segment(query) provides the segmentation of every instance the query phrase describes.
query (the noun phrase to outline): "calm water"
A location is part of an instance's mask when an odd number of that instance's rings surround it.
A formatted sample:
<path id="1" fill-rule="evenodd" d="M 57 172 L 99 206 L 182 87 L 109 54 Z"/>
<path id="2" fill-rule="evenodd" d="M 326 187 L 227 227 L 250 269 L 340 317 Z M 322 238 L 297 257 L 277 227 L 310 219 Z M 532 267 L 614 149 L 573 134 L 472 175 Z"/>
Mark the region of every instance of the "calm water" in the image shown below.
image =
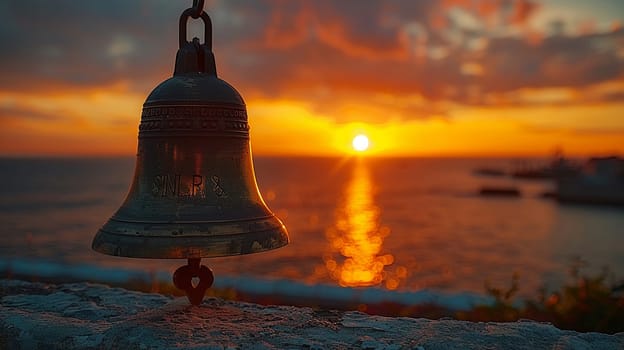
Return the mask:
<path id="1" fill-rule="evenodd" d="M 484 159 L 371 159 L 255 158 L 256 173 L 261 191 L 270 208 L 283 220 L 290 232 L 292 243 L 285 248 L 262 254 L 205 260 L 217 275 L 247 274 L 268 278 L 285 278 L 311 283 L 327 283 L 348 286 L 376 286 L 399 290 L 434 288 L 449 291 L 483 291 L 485 281 L 500 286 L 507 286 L 514 272 L 519 273 L 523 295 L 533 295 L 542 284 L 552 287 L 564 282 L 571 259 L 577 256 L 588 262 L 594 272 L 607 265 L 620 280 L 624 274 L 624 208 L 561 205 L 538 196 L 541 192 L 552 187 L 550 183 L 474 176 L 471 169 L 481 166 L 509 168 L 510 160 Z M 92 252 L 90 245 L 95 232 L 117 208 L 125 196 L 133 173 L 134 158 L 114 159 L 0 159 L 0 257 L 45 259 L 76 264 L 86 263 L 106 266 L 172 270 L 183 264 L 182 260 L 151 260 L 111 257 Z M 522 198 L 485 198 L 474 195 L 482 185 L 516 185 L 524 192 Z"/>

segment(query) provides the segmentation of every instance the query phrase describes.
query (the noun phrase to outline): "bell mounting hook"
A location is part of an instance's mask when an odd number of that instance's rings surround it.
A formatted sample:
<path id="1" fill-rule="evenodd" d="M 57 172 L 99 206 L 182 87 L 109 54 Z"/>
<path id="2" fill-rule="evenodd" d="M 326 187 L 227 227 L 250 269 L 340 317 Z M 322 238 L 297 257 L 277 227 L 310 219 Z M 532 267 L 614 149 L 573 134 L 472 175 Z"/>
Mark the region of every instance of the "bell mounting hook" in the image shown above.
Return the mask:
<path id="1" fill-rule="evenodd" d="M 210 18 L 207 13 L 203 10 L 204 0 L 194 0 L 193 7 L 184 10 L 180 17 L 179 24 L 179 49 L 176 55 L 176 62 L 174 71 L 174 75 L 190 73 L 204 73 L 217 76 L 214 55 L 212 51 L 212 23 Z M 191 42 L 187 41 L 187 23 L 189 18 L 200 19 L 204 22 L 204 43 L 202 44 L 198 38 L 193 38 Z"/>
<path id="2" fill-rule="evenodd" d="M 187 24 L 189 17 L 196 19 L 201 18 L 204 23 L 204 45 L 206 45 L 209 50 L 212 50 L 212 23 L 210 18 L 207 13 L 203 10 L 204 0 L 193 0 L 193 7 L 184 10 L 180 17 L 179 26 L 179 48 L 182 48 L 187 42 L 186 35 L 187 37 Z"/>

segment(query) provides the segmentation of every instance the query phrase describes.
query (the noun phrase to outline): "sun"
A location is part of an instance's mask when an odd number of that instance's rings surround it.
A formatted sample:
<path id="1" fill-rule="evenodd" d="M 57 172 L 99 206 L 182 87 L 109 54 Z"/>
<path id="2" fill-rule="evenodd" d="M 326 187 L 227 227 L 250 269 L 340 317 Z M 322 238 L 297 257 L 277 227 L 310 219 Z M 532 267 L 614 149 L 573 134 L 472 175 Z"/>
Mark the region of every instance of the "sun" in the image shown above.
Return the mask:
<path id="1" fill-rule="evenodd" d="M 369 147 L 369 140 L 367 136 L 363 134 L 358 134 L 360 135 L 355 136 L 352 141 L 352 145 L 354 150 L 360 152 L 366 151 Z"/>

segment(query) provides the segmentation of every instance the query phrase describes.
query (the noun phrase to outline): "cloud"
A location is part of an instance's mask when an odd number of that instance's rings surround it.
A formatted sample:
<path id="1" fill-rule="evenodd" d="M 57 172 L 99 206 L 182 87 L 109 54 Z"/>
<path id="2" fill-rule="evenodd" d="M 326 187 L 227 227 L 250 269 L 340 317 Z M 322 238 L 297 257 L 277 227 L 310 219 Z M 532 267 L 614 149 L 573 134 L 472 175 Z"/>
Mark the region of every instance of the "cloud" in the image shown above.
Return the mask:
<path id="1" fill-rule="evenodd" d="M 563 134 L 567 134 L 575 136 L 619 136 L 624 135 L 624 127 L 620 128 L 586 127 L 559 127 L 551 126 L 529 125 L 522 125 L 523 129 L 528 132 L 532 134 L 542 134 L 540 133 L 552 134 L 556 133 Z"/>
<path id="2" fill-rule="evenodd" d="M 582 91 L 598 84 L 624 80 L 624 58 L 620 50 L 624 43 L 624 29 L 617 27 L 605 32 L 590 28 L 576 35 L 567 35 L 562 31 L 541 32 L 531 26 L 531 20 L 549 3 L 523 0 L 474 1 L 470 0 L 374 1 L 331 1 L 222 0 L 207 3 L 206 8 L 213 20 L 214 43 L 219 75 L 239 89 L 247 99 L 303 100 L 313 109 L 338 121 L 350 121 L 352 117 L 379 123 L 389 118 L 410 119 L 445 116 L 456 106 L 537 103 L 512 98 L 517 91 L 563 88 Z M 191 3 L 162 0 L 115 0 L 99 2 L 9 0 L 0 2 L 0 50 L 0 89 L 22 91 L 80 90 L 124 83 L 131 92 L 146 94 L 160 81 L 171 75 L 177 44 L 177 24 L 179 13 Z M 375 114 L 354 116 L 342 112 L 357 103 L 370 105 Z M 621 90 L 592 96 L 592 103 L 621 101 Z M 583 97 L 578 95 L 571 103 L 583 103 Z M 587 24 L 593 19 L 588 13 Z"/>
<path id="3" fill-rule="evenodd" d="M 6 122 L 12 119 L 16 119 L 21 120 L 28 119 L 38 121 L 56 121 L 62 119 L 61 115 L 52 111 L 44 111 L 32 108 L 27 106 L 23 106 L 11 105 L 6 104 L 4 105 L 0 105 L 0 121 Z"/>
<path id="4" fill-rule="evenodd" d="M 224 70 L 248 96 L 302 99 L 314 102 L 318 109 L 339 119 L 344 118 L 333 111 L 340 109 L 339 102 L 365 101 L 369 105 L 379 95 L 420 96 L 432 104 L 491 105 L 493 100 L 486 96 L 509 94 L 520 89 L 548 89 L 560 87 L 582 90 L 599 83 L 623 80 L 624 61 L 618 52 L 624 33 L 620 28 L 607 32 L 593 32 L 575 36 L 550 35 L 527 29 L 530 18 L 541 9 L 541 5 L 528 1 L 502 1 L 483 2 L 455 1 L 381 2 L 376 1 L 340 2 L 319 1 L 311 3 L 256 2 L 252 5 L 240 2 L 227 2 L 227 11 L 252 13 L 254 32 L 237 47 L 247 59 L 247 65 L 226 64 Z M 402 118 L 419 118 L 427 115 L 414 107 L 413 113 L 401 113 Z M 604 102 L 612 101 L 614 95 L 604 95 Z M 577 97 L 573 102 L 582 103 L 582 99 Z M 436 108 L 435 114 L 446 114 Z"/>
<path id="5" fill-rule="evenodd" d="M 513 1 L 512 10 L 510 13 L 509 18 L 510 22 L 517 24 L 520 23 L 526 23 L 530 17 L 539 7 L 539 5 L 533 1 L 525 0 L 518 0 L 514 2 Z"/>
<path id="6" fill-rule="evenodd" d="M 26 2 L 10 0 L 0 4 L 0 44 L 4 48 L 0 52 L 3 78 L 0 87 L 4 89 L 25 90 L 44 90 L 55 86 L 65 88 L 111 84 L 120 80 L 142 80 L 166 69 L 170 70 L 174 58 L 177 33 L 176 24 L 179 7 L 167 1 L 130 1 L 114 0 L 103 2 L 81 2 L 62 0 L 52 2 L 39 0 Z M 169 66 L 165 66 L 165 57 L 169 58 Z M 169 41 L 162 40 L 163 37 L 171 37 Z"/>
<path id="7" fill-rule="evenodd" d="M 624 68 L 622 59 L 617 56 L 616 48 L 619 42 L 624 40 L 624 31 L 620 30 L 615 32 L 596 34 L 577 37 L 570 37 L 558 36 L 547 38 L 536 47 L 525 41 L 512 38 L 492 39 L 483 60 L 483 65 L 487 68 L 482 78 L 482 83 L 486 91 L 507 91 L 520 88 L 555 87 L 567 86 L 572 87 L 581 87 L 596 83 L 623 78 Z M 596 46 L 603 40 L 606 46 L 604 50 L 597 50 Z"/>

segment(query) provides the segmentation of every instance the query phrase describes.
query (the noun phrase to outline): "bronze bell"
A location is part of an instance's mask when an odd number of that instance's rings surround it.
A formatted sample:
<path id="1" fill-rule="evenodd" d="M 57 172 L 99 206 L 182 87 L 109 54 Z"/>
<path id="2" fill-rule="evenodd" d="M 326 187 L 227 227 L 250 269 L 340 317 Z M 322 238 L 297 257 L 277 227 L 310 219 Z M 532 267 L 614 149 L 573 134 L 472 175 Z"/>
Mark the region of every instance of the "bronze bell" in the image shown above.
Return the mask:
<path id="1" fill-rule="evenodd" d="M 174 285 L 186 291 L 192 304 L 200 304 L 205 291 L 212 283 L 212 272 L 199 264 L 201 258 L 247 254 L 271 250 L 288 244 L 289 240 L 285 226 L 267 207 L 257 187 L 250 148 L 248 119 L 245 104 L 240 94 L 230 85 L 217 77 L 211 37 L 212 25 L 209 17 L 202 9 L 204 1 L 195 2 L 195 6 L 184 11 L 180 18 L 179 46 L 173 76 L 160 84 L 150 93 L 144 104 L 139 128 L 137 161 L 132 185 L 123 204 L 94 237 L 92 248 L 101 253 L 118 256 L 141 258 L 188 258 L 188 265 L 181 267 L 174 275 Z M 186 40 L 186 28 L 189 17 L 202 18 L 205 28 L 205 43 L 201 44 L 196 37 L 191 43 Z M 199 286 L 193 286 L 190 280 L 194 277 L 200 277 Z"/>

